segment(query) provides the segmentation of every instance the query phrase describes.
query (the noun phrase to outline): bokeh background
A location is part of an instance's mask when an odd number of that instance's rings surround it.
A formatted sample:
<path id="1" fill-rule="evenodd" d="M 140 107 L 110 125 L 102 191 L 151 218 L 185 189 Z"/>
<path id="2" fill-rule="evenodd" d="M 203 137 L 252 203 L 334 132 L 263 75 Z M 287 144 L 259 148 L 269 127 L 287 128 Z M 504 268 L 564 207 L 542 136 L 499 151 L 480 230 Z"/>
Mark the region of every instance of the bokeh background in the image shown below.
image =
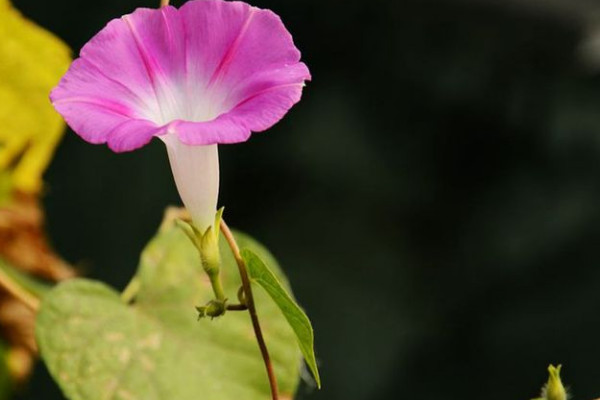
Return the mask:
<path id="1" fill-rule="evenodd" d="M 575 0 L 369 0 L 253 0 L 252 4 L 272 9 L 283 17 L 314 76 L 300 103 L 270 132 L 255 135 L 248 143 L 221 147 L 222 175 L 220 200 L 230 224 L 254 234 L 276 254 L 291 280 L 297 297 L 313 320 L 324 387 L 319 392 L 304 384 L 299 399 L 358 400 L 400 399 L 525 400 L 537 395 L 549 363 L 564 363 L 563 377 L 577 400 L 600 397 L 600 59 L 600 2 Z M 122 289 L 134 271 L 140 250 L 157 229 L 165 205 L 179 203 L 163 145 L 157 142 L 131 154 L 112 154 L 106 147 L 89 145 L 70 132 L 62 143 L 47 174 L 48 190 L 45 198 L 50 235 L 58 252 L 93 276 Z M 108 21 L 141 6 L 156 6 L 159 0 L 13 0 L 25 15 L 62 37 L 76 51 Z M 22 390 L 19 399 L 61 399 L 60 393 L 40 364 L 30 385 Z"/>

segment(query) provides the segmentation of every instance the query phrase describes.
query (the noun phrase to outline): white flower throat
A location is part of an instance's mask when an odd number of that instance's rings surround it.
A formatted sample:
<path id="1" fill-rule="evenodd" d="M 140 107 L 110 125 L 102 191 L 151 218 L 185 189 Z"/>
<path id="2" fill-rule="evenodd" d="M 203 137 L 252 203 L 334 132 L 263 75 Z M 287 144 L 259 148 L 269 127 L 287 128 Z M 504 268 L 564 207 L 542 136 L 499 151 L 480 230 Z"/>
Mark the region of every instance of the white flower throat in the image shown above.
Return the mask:
<path id="1" fill-rule="evenodd" d="M 179 194 L 185 206 L 191 214 L 193 222 L 202 233 L 214 223 L 215 214 L 217 206 L 219 187 L 219 165 L 218 148 L 217 144 L 201 146 L 186 145 L 180 141 L 176 134 L 170 133 L 159 137 L 166 145 L 172 171 Z"/>

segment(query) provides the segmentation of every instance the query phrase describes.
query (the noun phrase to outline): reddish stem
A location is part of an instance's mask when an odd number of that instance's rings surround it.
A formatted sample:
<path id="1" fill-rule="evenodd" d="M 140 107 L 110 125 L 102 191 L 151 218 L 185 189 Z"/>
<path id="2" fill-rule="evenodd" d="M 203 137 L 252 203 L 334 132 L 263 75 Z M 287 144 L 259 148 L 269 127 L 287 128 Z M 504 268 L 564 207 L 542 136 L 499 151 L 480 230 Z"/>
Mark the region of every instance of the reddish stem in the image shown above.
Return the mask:
<path id="1" fill-rule="evenodd" d="M 244 261 L 241 256 L 239 248 L 232 233 L 224 220 L 221 220 L 220 228 L 230 248 L 237 263 L 242 282 L 242 286 L 245 294 L 245 304 L 247 307 L 251 318 L 254 331 L 264 362 L 266 368 L 272 395 L 272 400 L 279 400 L 277 383 L 272 364 L 264 338 L 259 322 L 256 310 L 248 272 Z"/>

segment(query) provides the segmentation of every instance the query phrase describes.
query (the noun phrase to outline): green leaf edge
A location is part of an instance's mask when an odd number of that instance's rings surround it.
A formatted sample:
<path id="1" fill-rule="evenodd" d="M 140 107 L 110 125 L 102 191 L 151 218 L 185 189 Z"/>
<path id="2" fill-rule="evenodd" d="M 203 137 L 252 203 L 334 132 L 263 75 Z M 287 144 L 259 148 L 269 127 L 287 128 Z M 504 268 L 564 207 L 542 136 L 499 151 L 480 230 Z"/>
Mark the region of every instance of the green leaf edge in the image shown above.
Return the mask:
<path id="1" fill-rule="evenodd" d="M 251 281 L 259 284 L 269 295 L 279 308 L 290 325 L 296 336 L 298 344 L 307 364 L 313 375 L 319 389 L 321 388 L 321 382 L 314 351 L 314 332 L 310 321 L 307 315 L 283 286 L 279 280 L 262 259 L 255 253 L 249 249 L 243 248 L 240 253 L 248 269 Z M 308 332 L 308 340 L 301 340 L 301 335 Z M 301 333 L 298 323 L 307 331 Z"/>

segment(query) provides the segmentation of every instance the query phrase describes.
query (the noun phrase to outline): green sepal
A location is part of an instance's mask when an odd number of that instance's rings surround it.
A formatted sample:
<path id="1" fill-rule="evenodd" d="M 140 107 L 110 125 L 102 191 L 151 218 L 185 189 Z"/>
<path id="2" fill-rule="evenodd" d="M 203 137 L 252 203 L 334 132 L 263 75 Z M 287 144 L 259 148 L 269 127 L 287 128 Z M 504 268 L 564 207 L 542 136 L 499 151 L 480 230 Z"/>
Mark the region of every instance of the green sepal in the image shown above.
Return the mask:
<path id="1" fill-rule="evenodd" d="M 200 244 L 199 249 L 203 268 L 209 276 L 219 275 L 221 260 L 218 243 L 218 231 L 215 231 L 212 225 L 206 231 L 199 239 Z"/>
<path id="2" fill-rule="evenodd" d="M 202 233 L 193 223 L 179 219 L 175 221 L 177 226 L 184 232 L 197 249 L 200 255 L 203 267 L 209 276 L 218 274 L 221 261 L 218 245 L 219 239 L 220 225 L 224 208 L 223 206 L 216 212 L 214 225 L 210 226 Z"/>
<path id="3" fill-rule="evenodd" d="M 224 214 L 224 210 L 224 206 L 217 210 L 215 217 L 215 221 L 213 226 L 215 227 L 215 232 L 217 239 L 218 240 L 220 236 L 220 229 L 222 218 L 223 212 Z"/>
<path id="4" fill-rule="evenodd" d="M 224 207 L 222 207 L 216 212 L 214 225 L 210 226 L 203 234 L 199 236 L 199 241 L 200 245 L 199 248 L 203 266 L 208 275 L 219 275 L 221 260 L 219 248 L 220 226 L 224 209 Z"/>
<path id="5" fill-rule="evenodd" d="M 180 219 L 176 219 L 175 222 L 176 226 L 182 230 L 194 245 L 197 249 L 199 245 L 197 239 L 199 235 L 198 236 L 198 231 L 193 224 L 184 220 Z"/>
<path id="6" fill-rule="evenodd" d="M 219 302 L 224 303 L 225 297 L 220 279 L 221 259 L 219 247 L 219 228 L 224 208 L 223 207 L 215 213 L 215 224 L 207 228 L 205 232 L 199 231 L 197 227 L 192 223 L 178 219 L 176 224 L 186 235 L 194 245 L 198 251 L 202 267 L 208 276 L 210 280 L 216 298 Z M 206 306 L 196 308 L 204 310 L 208 307 L 212 311 L 214 307 Z M 225 308 L 221 313 L 209 316 L 215 317 L 224 314 Z"/>
<path id="7" fill-rule="evenodd" d="M 301 351 L 307 364 L 315 379 L 318 388 L 322 387 L 314 351 L 314 335 L 312 326 L 308 317 L 292 297 L 286 290 L 275 274 L 271 271 L 263 260 L 254 252 L 247 248 L 241 249 L 241 255 L 246 265 L 251 281 L 257 283 L 264 289 L 279 308 L 288 322 L 294 332 Z"/>

